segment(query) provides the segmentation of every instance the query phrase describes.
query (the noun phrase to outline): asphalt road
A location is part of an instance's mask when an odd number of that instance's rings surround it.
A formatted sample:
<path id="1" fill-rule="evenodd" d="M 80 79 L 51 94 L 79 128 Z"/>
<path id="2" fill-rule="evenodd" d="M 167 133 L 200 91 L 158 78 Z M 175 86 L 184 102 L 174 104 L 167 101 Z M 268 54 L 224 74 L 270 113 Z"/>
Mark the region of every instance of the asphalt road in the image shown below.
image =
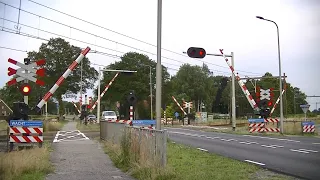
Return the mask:
<path id="1" fill-rule="evenodd" d="M 228 157 L 242 161 L 245 161 L 249 163 L 253 163 L 268 169 L 305 179 L 320 180 L 320 138 L 308 137 L 272 137 L 264 136 L 242 135 L 208 132 L 178 128 L 167 128 L 170 139 L 176 142 L 192 146 L 198 148 L 200 148 L 204 151 L 213 152 Z"/>

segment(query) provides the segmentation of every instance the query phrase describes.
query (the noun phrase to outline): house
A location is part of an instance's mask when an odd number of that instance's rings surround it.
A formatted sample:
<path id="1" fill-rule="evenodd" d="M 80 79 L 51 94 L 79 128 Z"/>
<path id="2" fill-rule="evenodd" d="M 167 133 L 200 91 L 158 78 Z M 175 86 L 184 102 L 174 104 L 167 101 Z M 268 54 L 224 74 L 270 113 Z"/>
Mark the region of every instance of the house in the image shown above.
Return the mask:
<path id="1" fill-rule="evenodd" d="M 13 113 L 12 109 L 1 99 L 0 100 L 0 104 L 1 112 L 0 116 L 7 116 Z"/>

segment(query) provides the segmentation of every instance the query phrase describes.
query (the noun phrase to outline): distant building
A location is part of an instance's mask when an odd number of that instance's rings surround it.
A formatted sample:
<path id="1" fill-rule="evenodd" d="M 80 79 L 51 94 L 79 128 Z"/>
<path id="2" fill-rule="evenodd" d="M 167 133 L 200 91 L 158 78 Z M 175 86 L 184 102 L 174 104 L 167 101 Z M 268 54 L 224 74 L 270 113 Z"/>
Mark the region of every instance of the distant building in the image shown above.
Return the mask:
<path id="1" fill-rule="evenodd" d="M 0 102 L 1 114 L 0 115 L 3 116 L 7 116 L 13 113 L 12 109 L 1 99 L 0 98 Z"/>

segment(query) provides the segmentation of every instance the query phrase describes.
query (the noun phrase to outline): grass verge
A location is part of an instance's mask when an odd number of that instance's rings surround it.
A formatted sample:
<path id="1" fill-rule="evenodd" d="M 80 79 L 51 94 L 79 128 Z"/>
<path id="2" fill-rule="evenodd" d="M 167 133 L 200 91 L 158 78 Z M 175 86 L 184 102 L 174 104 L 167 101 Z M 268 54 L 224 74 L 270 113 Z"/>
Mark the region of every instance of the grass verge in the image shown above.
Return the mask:
<path id="1" fill-rule="evenodd" d="M 167 149 L 167 157 L 168 159 L 166 168 L 159 169 L 151 164 L 137 163 L 126 157 L 120 146 L 112 143 L 103 141 L 106 152 L 117 167 L 126 172 L 128 172 L 134 177 L 139 180 L 180 180 L 209 179 L 222 180 L 226 179 L 231 180 L 259 179 L 278 180 L 287 180 L 292 178 L 290 177 L 270 172 L 271 171 L 264 170 L 254 165 L 213 154 L 200 151 L 194 148 L 183 145 L 173 143 L 169 141 Z M 236 173 L 229 173 L 231 172 L 238 172 Z"/>
<path id="2" fill-rule="evenodd" d="M 0 179 L 5 180 L 41 180 L 49 173 L 53 171 L 53 168 L 51 164 L 49 159 L 50 155 L 50 147 L 46 142 L 42 148 L 36 147 L 32 149 L 11 152 L 9 153 L 4 153 L 0 154 Z"/>
<path id="3" fill-rule="evenodd" d="M 100 127 L 99 124 L 89 124 L 85 125 L 81 123 L 79 122 L 81 121 L 77 121 L 77 123 L 76 128 L 82 132 L 88 131 L 93 132 L 98 132 L 100 131 Z"/>
<path id="4" fill-rule="evenodd" d="M 44 132 L 57 131 L 61 130 L 61 128 L 68 122 L 66 121 L 59 121 L 55 122 L 49 121 L 44 121 L 44 127 L 43 125 L 44 131 Z"/>

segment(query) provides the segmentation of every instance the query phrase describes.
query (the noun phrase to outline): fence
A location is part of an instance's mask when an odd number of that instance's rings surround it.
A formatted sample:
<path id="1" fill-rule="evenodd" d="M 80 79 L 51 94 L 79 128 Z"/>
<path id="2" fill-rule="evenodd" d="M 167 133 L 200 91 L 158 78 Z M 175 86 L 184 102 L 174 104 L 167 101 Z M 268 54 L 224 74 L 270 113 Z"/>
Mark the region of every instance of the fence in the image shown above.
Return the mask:
<path id="1" fill-rule="evenodd" d="M 138 162 L 149 162 L 156 166 L 160 166 L 164 167 L 166 164 L 167 157 L 166 153 L 167 149 L 167 130 L 156 130 L 152 128 L 136 127 L 130 126 L 130 123 L 122 121 L 115 122 L 107 121 L 102 121 L 101 126 L 100 133 L 101 139 L 110 141 L 121 146 L 124 149 L 128 150 L 130 154 L 130 157 L 134 158 Z"/>

